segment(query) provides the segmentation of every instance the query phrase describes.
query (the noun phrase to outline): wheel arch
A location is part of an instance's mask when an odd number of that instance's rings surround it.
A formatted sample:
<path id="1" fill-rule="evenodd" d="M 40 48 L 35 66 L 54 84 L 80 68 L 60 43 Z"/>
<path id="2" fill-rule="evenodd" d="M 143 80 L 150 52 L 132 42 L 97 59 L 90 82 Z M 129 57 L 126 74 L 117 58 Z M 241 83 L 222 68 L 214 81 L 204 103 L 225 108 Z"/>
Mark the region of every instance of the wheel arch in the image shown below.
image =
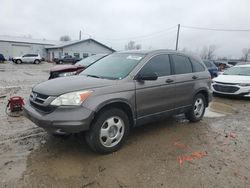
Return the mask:
<path id="1" fill-rule="evenodd" d="M 208 107 L 209 103 L 209 95 L 207 90 L 205 89 L 201 89 L 199 90 L 195 93 L 194 97 L 199 94 L 202 94 L 204 96 L 206 101 L 205 101 L 206 103 L 206 107 Z"/>
<path id="2" fill-rule="evenodd" d="M 129 119 L 130 127 L 133 127 L 135 124 L 135 115 L 134 111 L 132 107 L 127 101 L 118 99 L 119 100 L 114 100 L 103 103 L 97 107 L 98 108 L 94 111 L 96 112 L 95 117 L 97 117 L 99 113 L 100 113 L 104 110 L 110 108 L 117 108 L 123 110 L 127 115 Z"/>

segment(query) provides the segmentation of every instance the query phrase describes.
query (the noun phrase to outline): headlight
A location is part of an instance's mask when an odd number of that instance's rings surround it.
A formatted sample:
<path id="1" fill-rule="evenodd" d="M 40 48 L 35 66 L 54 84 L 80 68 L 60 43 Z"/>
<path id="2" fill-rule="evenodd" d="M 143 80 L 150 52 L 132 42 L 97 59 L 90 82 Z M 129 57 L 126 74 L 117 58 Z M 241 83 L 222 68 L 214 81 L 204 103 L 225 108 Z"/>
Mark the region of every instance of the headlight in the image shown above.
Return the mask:
<path id="1" fill-rule="evenodd" d="M 75 72 L 68 72 L 60 73 L 59 76 L 60 77 L 72 76 L 76 74 L 76 70 Z"/>
<path id="2" fill-rule="evenodd" d="M 240 83 L 239 86 L 244 86 L 242 87 L 250 86 L 250 83 Z"/>
<path id="3" fill-rule="evenodd" d="M 73 92 L 64 94 L 58 97 L 51 102 L 51 105 L 57 106 L 66 105 L 81 105 L 82 103 L 83 102 L 91 95 L 92 91 L 76 91 L 78 92 Z"/>

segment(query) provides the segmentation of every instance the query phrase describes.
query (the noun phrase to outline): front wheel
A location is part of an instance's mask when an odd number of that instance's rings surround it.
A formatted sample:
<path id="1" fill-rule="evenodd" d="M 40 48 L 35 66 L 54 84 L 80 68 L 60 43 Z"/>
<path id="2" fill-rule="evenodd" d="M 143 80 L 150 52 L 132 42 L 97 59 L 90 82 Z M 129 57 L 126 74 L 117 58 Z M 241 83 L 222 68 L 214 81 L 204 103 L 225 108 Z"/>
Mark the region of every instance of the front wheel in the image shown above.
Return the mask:
<path id="1" fill-rule="evenodd" d="M 129 132 L 129 122 L 127 114 L 123 111 L 119 109 L 115 108 L 111 108 L 113 109 L 108 109 L 99 114 L 95 120 L 94 121 L 90 129 L 85 135 L 86 140 L 91 149 L 98 153 L 105 154 L 111 153 L 120 149 L 122 145 L 127 137 Z"/>
<path id="2" fill-rule="evenodd" d="M 205 112 L 206 105 L 206 101 L 204 95 L 200 94 L 197 94 L 194 99 L 193 101 L 192 108 L 185 114 L 187 119 L 192 122 L 196 122 L 200 121 L 203 117 Z"/>

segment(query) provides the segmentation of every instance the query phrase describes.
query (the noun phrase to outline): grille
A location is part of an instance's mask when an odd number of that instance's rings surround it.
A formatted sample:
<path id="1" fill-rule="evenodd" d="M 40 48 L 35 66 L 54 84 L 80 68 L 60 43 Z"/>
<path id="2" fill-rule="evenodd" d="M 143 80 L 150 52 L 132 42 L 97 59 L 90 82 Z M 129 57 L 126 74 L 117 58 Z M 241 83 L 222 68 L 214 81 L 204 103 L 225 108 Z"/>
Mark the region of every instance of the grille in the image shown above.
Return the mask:
<path id="1" fill-rule="evenodd" d="M 43 94 L 32 92 L 30 96 L 31 99 L 35 102 L 42 104 L 44 103 L 46 99 L 48 99 L 49 96 Z"/>
<path id="2" fill-rule="evenodd" d="M 236 83 L 228 83 L 220 82 L 216 81 L 216 83 L 227 85 L 239 85 Z"/>
<path id="3" fill-rule="evenodd" d="M 215 84 L 217 85 L 213 85 L 213 87 L 216 91 L 230 93 L 234 93 L 239 90 L 239 88 L 234 86 L 229 86 L 219 85 Z"/>
<path id="4" fill-rule="evenodd" d="M 31 106 L 32 106 L 36 109 L 40 111 L 45 113 L 49 113 L 53 112 L 56 108 L 57 107 L 51 106 L 41 106 L 31 101 L 30 102 Z"/>

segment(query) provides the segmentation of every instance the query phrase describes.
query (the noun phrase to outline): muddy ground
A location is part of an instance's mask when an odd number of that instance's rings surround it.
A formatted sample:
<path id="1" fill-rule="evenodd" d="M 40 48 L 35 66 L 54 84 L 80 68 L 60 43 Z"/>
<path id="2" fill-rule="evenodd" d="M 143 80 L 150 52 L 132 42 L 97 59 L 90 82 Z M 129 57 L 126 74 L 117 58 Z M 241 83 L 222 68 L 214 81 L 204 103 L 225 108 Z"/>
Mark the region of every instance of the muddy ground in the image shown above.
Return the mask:
<path id="1" fill-rule="evenodd" d="M 215 97 L 203 120 L 199 123 L 189 123 L 182 115 L 159 122 L 146 125 L 133 130 L 123 148 L 117 152 L 109 155 L 98 155 L 90 151 L 81 135 L 74 135 L 68 138 L 59 138 L 48 135 L 42 129 L 38 128 L 31 122 L 23 117 L 9 117 L 4 114 L 8 96 L 19 95 L 28 98 L 32 86 L 48 78 L 48 71 L 52 64 L 44 63 L 37 65 L 31 65 L 27 64 L 17 65 L 10 63 L 0 64 L 0 187 L 119 187 L 246 187 L 250 187 L 250 100 Z"/>

